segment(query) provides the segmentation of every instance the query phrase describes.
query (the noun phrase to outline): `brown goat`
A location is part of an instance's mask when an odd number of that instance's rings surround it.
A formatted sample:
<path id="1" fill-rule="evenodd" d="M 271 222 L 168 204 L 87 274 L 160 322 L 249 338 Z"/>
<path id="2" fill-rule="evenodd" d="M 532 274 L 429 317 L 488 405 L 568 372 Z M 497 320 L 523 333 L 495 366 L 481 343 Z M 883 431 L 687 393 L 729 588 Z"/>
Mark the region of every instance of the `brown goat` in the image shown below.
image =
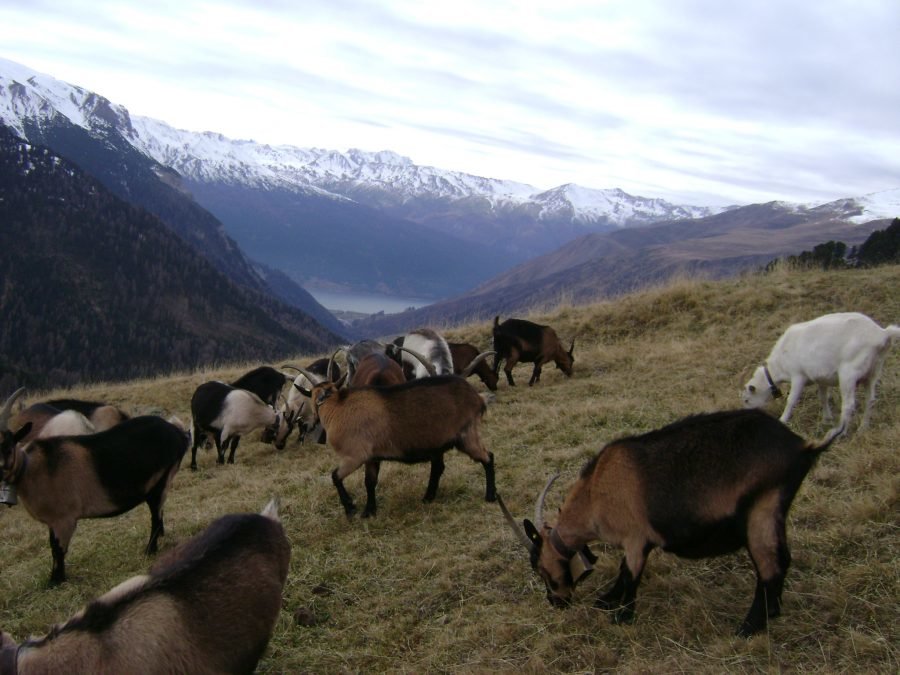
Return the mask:
<path id="1" fill-rule="evenodd" d="M 53 566 L 49 583 L 56 584 L 65 580 L 65 555 L 79 519 L 115 516 L 146 502 L 151 513 L 151 531 L 146 551 L 154 554 L 158 547 L 158 537 L 164 534 L 163 508 L 169 487 L 187 448 L 187 437 L 184 430 L 158 417 L 147 416 L 129 419 L 104 432 L 87 435 L 63 436 L 20 442 L 30 432 L 30 422 L 14 432 L 7 428 L 10 407 L 18 392 L 9 399 L 0 412 L 0 473 L 4 503 L 15 504 L 18 498 L 31 516 L 49 527 Z"/>
<path id="2" fill-rule="evenodd" d="M 290 549 L 273 500 L 261 514 L 231 514 L 218 519 L 198 535 L 161 556 L 146 575 L 131 578 L 95 600 L 68 621 L 52 628 L 45 637 L 28 639 L 18 646 L 7 633 L 0 634 L 0 674 L 30 675 L 34 673 L 253 673 L 268 643 L 281 607 L 281 598 L 289 567 Z"/>
<path id="3" fill-rule="evenodd" d="M 352 379 L 349 383 L 350 387 L 367 386 L 386 386 L 400 384 L 406 381 L 403 369 L 393 358 L 381 353 L 370 353 L 361 359 L 357 365 Z"/>
<path id="4" fill-rule="evenodd" d="M 354 515 L 356 508 L 343 483 L 344 479 L 362 465 L 366 467 L 365 481 L 367 501 L 363 517 L 373 516 L 376 511 L 375 489 L 382 460 L 408 463 L 431 462 L 431 472 L 424 502 L 434 500 L 444 468 L 444 452 L 455 447 L 483 465 L 486 479 L 485 500 L 495 501 L 494 458 L 485 448 L 479 435 L 479 426 L 486 408 L 484 400 L 466 380 L 454 375 L 441 375 L 414 380 L 393 386 L 340 388 L 341 383 L 322 382 L 306 393 L 312 397 L 314 413 L 326 429 L 329 443 L 340 457 L 340 464 L 332 473 L 332 478 L 347 516 Z"/>
<path id="5" fill-rule="evenodd" d="M 105 403 L 92 401 L 84 401 L 76 399 L 56 399 L 44 402 L 48 405 L 61 411 L 73 410 L 82 414 L 92 423 L 97 432 L 104 431 L 130 418 L 130 415 L 119 408 Z"/>
<path id="6" fill-rule="evenodd" d="M 504 370 L 509 386 L 515 386 L 511 371 L 518 362 L 534 362 L 533 372 L 529 382 L 529 387 L 539 381 L 543 365 L 551 361 L 568 377 L 572 376 L 574 359 L 574 338 L 567 352 L 563 346 L 553 328 L 520 319 L 508 319 L 501 324 L 498 316 L 494 319 L 493 334 L 493 348 L 496 353 L 493 368 L 494 376 L 498 376 L 501 362 L 506 359 Z"/>
<path id="7" fill-rule="evenodd" d="M 458 343 L 448 342 L 453 362 L 453 369 L 455 374 L 466 376 L 466 373 L 476 374 L 490 391 L 497 391 L 498 376 L 486 362 L 482 359 L 472 366 L 481 353 L 474 345 L 467 343 Z"/>
<path id="8" fill-rule="evenodd" d="M 625 549 L 619 576 L 609 591 L 599 596 L 596 606 L 614 610 L 614 623 L 633 621 L 636 593 L 648 554 L 656 547 L 686 558 L 702 558 L 729 553 L 745 546 L 757 572 L 755 599 L 737 632 L 746 637 L 766 628 L 768 619 L 780 615 L 782 588 L 791 559 L 786 536 L 786 520 L 793 498 L 819 454 L 827 449 L 837 434 L 830 434 L 820 445 L 808 443 L 777 420 L 759 410 L 737 410 L 690 417 L 644 435 L 612 441 L 585 465 L 562 505 L 555 527 L 542 522 L 543 502 L 554 476 L 536 502 L 535 523 L 524 521 L 526 535 L 517 528 L 502 503 L 505 516 L 530 552 L 532 566 L 545 582 L 548 600 L 555 606 L 569 605 L 575 585 L 589 572 L 593 558 L 587 543 L 600 539 Z"/>

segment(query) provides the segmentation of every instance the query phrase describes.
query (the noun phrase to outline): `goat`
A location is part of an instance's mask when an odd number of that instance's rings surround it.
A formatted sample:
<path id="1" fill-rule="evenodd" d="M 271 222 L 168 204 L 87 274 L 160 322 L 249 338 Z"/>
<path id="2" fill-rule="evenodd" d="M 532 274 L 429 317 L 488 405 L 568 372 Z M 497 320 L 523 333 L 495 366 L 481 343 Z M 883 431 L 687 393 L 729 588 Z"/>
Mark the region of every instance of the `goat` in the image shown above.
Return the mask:
<path id="1" fill-rule="evenodd" d="M 315 443 L 325 443 L 325 434 L 320 425 L 315 423 L 310 405 L 307 404 L 307 399 L 299 392 L 303 388 L 309 388 L 328 377 L 328 369 L 331 362 L 328 358 L 321 358 L 306 366 L 302 371 L 299 367 L 287 364 L 281 367 L 295 370 L 299 373 L 294 380 L 281 409 L 281 420 L 277 430 L 270 438 L 263 438 L 273 443 L 277 449 L 284 449 L 288 437 L 296 425 L 299 429 L 300 439 L 302 443 L 310 435 Z M 331 380 L 341 379 L 341 368 L 336 364 L 332 364 Z M 315 377 L 311 381 L 308 377 Z"/>
<path id="2" fill-rule="evenodd" d="M 395 360 L 382 353 L 371 353 L 359 361 L 353 377 L 348 383 L 349 387 L 370 386 L 387 386 L 404 383 L 406 379 L 403 369 Z"/>
<path id="3" fill-rule="evenodd" d="M 73 410 L 82 414 L 92 423 L 97 431 L 104 431 L 127 419 L 131 416 L 119 408 L 105 403 L 92 401 L 84 401 L 76 399 L 54 399 L 44 403 L 60 411 Z"/>
<path id="4" fill-rule="evenodd" d="M 406 335 L 395 338 L 388 348 L 388 355 L 396 359 L 403 368 L 407 379 L 411 379 L 453 373 L 453 359 L 446 339 L 435 331 L 427 328 L 419 328 Z M 430 370 L 425 364 L 426 359 L 434 368 Z M 416 356 L 411 355 L 411 349 Z"/>
<path id="5" fill-rule="evenodd" d="M 827 424 L 833 420 L 828 393 L 829 386 L 839 385 L 842 402 L 841 415 L 837 428 L 847 431 L 856 406 L 855 392 L 858 384 L 866 384 L 866 405 L 859 429 L 863 429 L 868 425 L 876 393 L 876 387 L 889 348 L 894 340 L 900 338 L 900 326 L 892 325 L 882 328 L 866 315 L 851 312 L 824 315 L 813 320 L 791 325 L 776 342 L 764 364 L 757 369 L 742 391 L 742 400 L 745 407 L 759 407 L 771 400 L 783 396 L 778 384 L 790 381 L 790 391 L 780 421 L 787 422 L 808 381 L 818 384 L 818 395 L 823 408 L 823 419 Z"/>
<path id="6" fill-rule="evenodd" d="M 454 447 L 483 465 L 486 479 L 485 500 L 495 500 L 494 455 L 484 447 L 478 429 L 486 407 L 484 400 L 466 380 L 453 374 L 412 380 L 401 384 L 381 387 L 367 386 L 340 389 L 341 383 L 322 382 L 305 394 L 311 397 L 315 414 L 326 430 L 330 444 L 341 460 L 332 473 L 332 479 L 348 518 L 356 512 L 356 508 L 343 483 L 344 479 L 362 465 L 366 467 L 365 480 L 367 501 L 363 517 L 376 515 L 376 489 L 381 461 L 400 461 L 406 463 L 431 462 L 431 471 L 424 501 L 433 501 L 444 469 L 443 453 Z"/>
<path id="7" fill-rule="evenodd" d="M 74 410 L 65 410 L 52 417 L 42 427 L 36 437 L 39 438 L 45 438 L 57 436 L 69 436 L 84 435 L 96 433 L 96 429 L 89 419 L 82 414 Z"/>
<path id="8" fill-rule="evenodd" d="M 270 366 L 260 366 L 246 373 L 231 383 L 232 387 L 249 391 L 257 395 L 265 402 L 274 408 L 288 378 L 284 373 Z"/>
<path id="9" fill-rule="evenodd" d="M 515 386 L 512 374 L 513 367 L 520 362 L 529 362 L 534 363 L 533 373 L 529 382 L 529 387 L 539 381 L 543 365 L 551 361 L 568 377 L 572 376 L 574 359 L 574 338 L 568 351 L 566 351 L 553 328 L 521 319 L 507 319 L 501 324 L 497 315 L 493 327 L 493 348 L 496 353 L 493 366 L 493 375 L 498 376 L 501 362 L 506 359 L 504 370 L 509 386 Z"/>
<path id="10" fill-rule="evenodd" d="M 649 551 L 657 547 L 685 558 L 703 558 L 729 553 L 746 546 L 757 574 L 756 592 L 750 609 L 737 632 L 745 637 L 765 629 L 768 619 L 780 615 L 782 589 L 791 558 L 786 535 L 786 516 L 798 489 L 819 455 L 827 449 L 837 434 L 830 434 L 820 444 L 808 443 L 782 423 L 760 410 L 737 410 L 692 416 L 650 433 L 611 442 L 583 467 L 560 510 L 555 526 L 544 524 L 542 514 L 545 497 L 557 475 L 550 479 L 536 502 L 535 521 L 524 520 L 525 532 L 520 531 L 500 500 L 504 515 L 530 553 L 531 564 L 545 582 L 548 599 L 553 606 L 568 606 L 575 586 L 588 574 L 595 559 L 587 545 L 598 538 L 625 549 L 619 576 L 609 591 L 599 596 L 595 606 L 612 610 L 615 624 L 633 621 L 637 589 Z"/>
<path id="11" fill-rule="evenodd" d="M 25 640 L 20 646 L 6 633 L 0 634 L 0 673 L 26 675 L 37 673 L 198 673 L 253 672 L 265 650 L 280 612 L 283 589 L 289 568 L 290 546 L 277 515 L 277 505 L 273 500 L 261 514 L 230 514 L 217 519 L 196 536 L 160 556 L 146 575 L 134 576 L 93 601 L 65 623 L 54 626 L 46 636 Z"/>
<path id="12" fill-rule="evenodd" d="M 120 515 L 144 502 L 149 506 L 151 517 L 151 530 L 146 553 L 156 553 L 159 539 L 164 533 L 162 510 L 169 488 L 187 448 L 187 437 L 181 429 L 160 418 L 149 416 L 131 418 L 108 430 L 89 435 L 61 436 L 33 440 L 23 445 L 20 441 L 30 432 L 30 422 L 13 433 L 7 425 L 12 396 L 0 412 L 0 452 L 2 456 L 2 481 L 6 489 L 6 503 L 15 504 L 17 495 L 31 517 L 49 526 L 53 563 L 50 580 L 51 586 L 65 581 L 65 555 L 79 519 Z"/>
<path id="13" fill-rule="evenodd" d="M 478 348 L 470 344 L 449 342 L 448 345 L 452 356 L 454 373 L 468 377 L 465 373 L 476 374 L 490 391 L 497 391 L 498 376 L 483 360 L 492 354 L 492 352 L 479 352 Z"/>
<path id="14" fill-rule="evenodd" d="M 280 416 L 274 409 L 254 393 L 217 381 L 209 381 L 198 386 L 191 399 L 192 424 L 191 433 L 193 440 L 191 454 L 191 470 L 197 470 L 196 455 L 197 449 L 208 433 L 212 433 L 218 455 L 217 464 L 225 464 L 225 453 L 230 444 L 229 464 L 233 464 L 236 450 L 241 436 L 261 427 L 269 427 L 268 433 L 273 434 L 279 426 Z"/>

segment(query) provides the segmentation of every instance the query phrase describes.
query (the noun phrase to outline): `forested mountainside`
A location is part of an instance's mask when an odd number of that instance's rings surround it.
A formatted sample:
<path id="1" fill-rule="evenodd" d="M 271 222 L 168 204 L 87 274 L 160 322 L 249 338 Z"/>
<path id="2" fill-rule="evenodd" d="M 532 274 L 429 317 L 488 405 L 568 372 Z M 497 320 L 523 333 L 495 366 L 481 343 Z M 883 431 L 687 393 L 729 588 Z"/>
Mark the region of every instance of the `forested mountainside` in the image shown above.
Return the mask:
<path id="1" fill-rule="evenodd" d="M 18 385 L 47 386 L 103 379 L 118 380 L 223 362 L 247 359 L 270 360 L 303 351 L 319 352 L 342 340 L 307 315 L 266 295 L 233 283 L 152 215 L 112 195 L 100 182 L 44 147 L 28 144 L 0 125 L 0 316 L 0 390 L 6 391 Z"/>

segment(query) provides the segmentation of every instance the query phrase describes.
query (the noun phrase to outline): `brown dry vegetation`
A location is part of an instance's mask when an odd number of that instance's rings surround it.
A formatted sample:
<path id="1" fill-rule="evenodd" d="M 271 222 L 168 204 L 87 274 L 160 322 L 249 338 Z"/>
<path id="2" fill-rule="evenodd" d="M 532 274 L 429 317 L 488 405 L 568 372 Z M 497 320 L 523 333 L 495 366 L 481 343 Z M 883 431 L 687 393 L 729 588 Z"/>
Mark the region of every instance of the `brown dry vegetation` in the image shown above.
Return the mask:
<path id="1" fill-rule="evenodd" d="M 748 641 L 732 636 L 751 601 L 755 575 L 745 553 L 701 561 L 682 560 L 661 552 L 652 553 L 638 597 L 637 620 L 633 626 L 612 626 L 605 612 L 592 608 L 593 597 L 616 576 L 621 553 L 603 545 L 593 546 L 601 559 L 569 610 L 551 609 L 522 549 L 505 525 L 497 506 L 483 501 L 484 471 L 459 453 L 451 453 L 436 502 L 422 505 L 428 465 L 382 467 L 378 518 L 346 520 L 329 476 L 336 459 L 329 448 L 291 443 L 280 453 L 250 437 L 242 441 L 235 466 L 217 467 L 212 452 L 199 456 L 200 471 L 179 473 L 167 504 L 165 549 L 197 532 L 217 516 L 234 511 L 259 511 L 272 495 L 279 495 L 293 553 L 282 613 L 259 672 L 421 672 L 520 671 L 723 672 L 819 671 L 896 672 L 900 669 L 900 537 L 898 533 L 900 406 L 900 345 L 895 345 L 886 365 L 870 429 L 836 444 L 821 460 L 798 493 L 788 525 L 794 561 L 786 583 L 783 615 L 762 635 Z M 586 307 L 561 307 L 533 319 L 554 325 L 563 339 L 576 338 L 575 376 L 569 380 L 550 366 L 537 387 L 500 388 L 483 425 L 487 445 L 496 455 L 498 489 L 517 516 L 527 516 L 548 475 L 560 469 L 564 477 L 547 502 L 551 514 L 582 464 L 609 439 L 658 427 L 687 414 L 739 406 L 738 389 L 787 325 L 832 311 L 861 310 L 883 324 L 900 322 L 900 266 L 864 271 L 820 272 L 785 271 L 724 282 L 680 280 L 665 286 Z M 0 512 L 0 626 L 18 638 L 43 633 L 95 596 L 150 565 L 140 552 L 148 536 L 149 516 L 143 507 L 118 518 L 80 522 L 67 557 L 70 582 L 49 590 L 50 553 L 45 529 L 19 507 Z M 69 390 L 73 395 L 110 400 L 136 412 L 176 413 L 187 419 L 191 391 L 205 379 L 231 379 L 255 363 L 202 372 Z M 815 394 L 808 392 L 790 424 L 807 438 L 823 435 Z M 448 337 L 489 345 L 489 323 L 447 329 Z M 358 502 L 365 498 L 361 470 L 346 481 Z M 308 625 L 298 625 L 293 615 L 303 608 Z M 518 381 L 525 383 L 531 365 L 521 365 Z"/>

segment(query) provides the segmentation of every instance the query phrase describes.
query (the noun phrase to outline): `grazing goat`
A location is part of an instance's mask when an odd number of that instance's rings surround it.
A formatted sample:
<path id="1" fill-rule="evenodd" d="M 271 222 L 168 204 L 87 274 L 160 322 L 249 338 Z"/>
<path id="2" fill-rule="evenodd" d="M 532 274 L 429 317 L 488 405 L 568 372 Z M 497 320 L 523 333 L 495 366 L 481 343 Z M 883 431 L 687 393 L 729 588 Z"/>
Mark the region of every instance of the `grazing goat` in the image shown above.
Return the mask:
<path id="1" fill-rule="evenodd" d="M 315 443 L 325 443 L 325 432 L 315 421 L 308 399 L 300 393 L 301 389 L 308 389 L 327 378 L 329 366 L 332 362 L 329 358 L 320 358 L 302 369 L 296 366 L 287 364 L 281 367 L 298 371 L 281 409 L 281 420 L 277 430 L 272 437 L 263 439 L 272 442 L 277 449 L 283 449 L 289 436 L 295 427 L 298 427 L 301 443 L 308 435 Z M 333 363 L 331 377 L 332 381 L 339 379 L 342 375 L 340 367 Z"/>
<path id="2" fill-rule="evenodd" d="M 485 401 L 466 380 L 453 374 L 418 379 L 392 386 L 339 388 L 341 383 L 322 382 L 306 393 L 312 398 L 314 412 L 326 430 L 330 444 L 340 458 L 340 464 L 332 473 L 332 479 L 347 516 L 353 515 L 357 510 L 342 481 L 363 464 L 366 468 L 365 481 L 367 500 L 363 518 L 376 514 L 376 489 L 381 461 L 398 461 L 406 463 L 431 462 L 431 473 L 424 499 L 427 503 L 435 498 L 444 465 L 443 453 L 454 447 L 483 465 L 486 479 L 485 500 L 495 500 L 494 456 L 485 449 L 479 433 L 480 422 L 485 411 Z"/>
<path id="3" fill-rule="evenodd" d="M 92 423 L 98 432 L 106 430 L 128 419 L 130 415 L 116 407 L 105 403 L 92 401 L 85 401 L 74 399 L 57 399 L 49 401 L 44 403 L 60 411 L 73 410 L 82 414 Z"/>
<path id="4" fill-rule="evenodd" d="M 406 381 L 403 369 L 395 360 L 382 353 L 371 353 L 359 361 L 353 377 L 348 383 L 349 387 L 372 386 L 388 386 L 402 383 Z"/>
<path id="5" fill-rule="evenodd" d="M 39 438 L 47 438 L 57 436 L 69 436 L 84 435 L 96 433 L 96 429 L 92 423 L 82 414 L 74 410 L 67 410 L 59 413 L 48 420 L 40 430 L 36 437 Z"/>
<path id="6" fill-rule="evenodd" d="M 587 543 L 599 539 L 625 549 L 619 576 L 609 591 L 599 596 L 596 606 L 614 610 L 614 623 L 633 621 L 636 593 L 648 554 L 657 547 L 685 558 L 702 558 L 729 553 L 746 546 L 758 576 L 754 600 L 738 631 L 744 637 L 765 629 L 769 618 L 779 616 L 783 585 L 791 559 L 786 536 L 786 517 L 795 495 L 818 456 L 830 446 L 834 433 L 819 444 L 807 443 L 779 421 L 759 410 L 738 410 L 693 416 L 643 435 L 612 441 L 584 466 L 576 483 L 569 491 L 554 527 L 542 522 L 543 502 L 555 477 L 551 478 L 536 504 L 534 523 L 525 519 L 523 534 L 501 503 L 506 518 L 529 551 L 532 566 L 545 582 L 548 600 L 555 606 L 569 605 L 575 585 L 588 574 L 594 558 Z"/>
<path id="7" fill-rule="evenodd" d="M 146 553 L 156 553 L 158 537 L 164 534 L 163 508 L 169 487 L 187 449 L 187 438 L 182 430 L 160 418 L 148 416 L 129 419 L 106 431 L 89 435 L 61 436 L 34 440 L 23 445 L 20 441 L 30 431 L 30 422 L 13 433 L 6 425 L 11 399 L 0 413 L 0 452 L 2 456 L 2 481 L 6 489 L 7 503 L 14 504 L 16 495 L 31 516 L 49 527 L 53 566 L 49 583 L 56 584 L 65 581 L 65 555 L 79 519 L 120 515 L 144 502 L 149 506 L 151 517 L 151 531 Z M 10 499 L 10 487 L 16 492 Z"/>
<path id="8" fill-rule="evenodd" d="M 875 399 L 877 383 L 889 348 L 894 340 L 900 338 L 900 326 L 892 325 L 882 328 L 870 318 L 860 313 L 837 313 L 822 316 L 810 321 L 791 325 L 775 344 L 764 364 L 757 369 L 742 391 L 742 400 L 745 407 L 759 407 L 771 400 L 783 396 L 777 384 L 790 382 L 790 392 L 780 421 L 787 422 L 807 382 L 817 383 L 825 423 L 833 421 L 828 392 L 830 386 L 839 385 L 842 401 L 840 421 L 836 427 L 847 433 L 856 405 L 855 392 L 858 384 L 866 384 L 866 401 L 864 413 L 859 428 L 864 429 L 868 424 Z"/>
<path id="9" fill-rule="evenodd" d="M 466 343 L 455 343 L 448 343 L 452 356 L 454 373 L 466 377 L 470 374 L 476 374 L 490 391 L 496 391 L 499 377 L 484 360 L 493 353 L 491 352 L 480 353 L 476 346 Z"/>
<path id="10" fill-rule="evenodd" d="M 285 384 L 289 378 L 282 372 L 270 366 L 261 366 L 246 373 L 232 383 L 232 387 L 249 391 L 257 395 L 265 402 L 274 408 Z"/>
<path id="11" fill-rule="evenodd" d="M 93 601 L 66 622 L 53 627 L 47 635 L 16 644 L 10 635 L 0 632 L 0 674 L 67 673 L 185 673 L 200 674 L 253 672 L 264 652 L 280 612 L 283 589 L 289 568 L 290 548 L 273 501 L 261 514 L 232 514 L 221 517 L 196 536 L 160 556 L 146 575 L 132 577 Z"/>
<path id="12" fill-rule="evenodd" d="M 496 353 L 493 368 L 494 375 L 498 377 L 501 361 L 506 360 L 504 370 L 509 386 L 515 386 L 512 374 L 513 367 L 520 362 L 534 363 L 533 372 L 529 382 L 529 387 L 539 381 L 543 365 L 551 361 L 567 376 L 572 376 L 574 358 L 574 338 L 568 351 L 566 351 L 553 328 L 520 319 L 508 319 L 501 324 L 498 316 L 494 319 L 493 334 L 493 348 Z"/>
<path id="13" fill-rule="evenodd" d="M 225 464 L 225 451 L 230 444 L 229 464 L 233 464 L 236 450 L 241 436 L 261 427 L 269 427 L 268 434 L 276 433 L 279 423 L 280 415 L 257 395 L 244 389 L 239 389 L 218 381 L 209 381 L 198 386 L 191 399 L 192 424 L 191 434 L 193 439 L 191 455 L 191 470 L 197 470 L 196 455 L 197 449 L 208 433 L 212 433 L 218 455 L 217 464 Z"/>
<path id="14" fill-rule="evenodd" d="M 452 356 L 446 339 L 435 331 L 427 328 L 419 328 L 404 336 L 397 337 L 388 348 L 388 355 L 396 359 L 403 368 L 407 379 L 421 378 L 436 375 L 450 374 L 454 373 Z M 432 368 L 427 367 L 426 362 L 431 364 Z"/>

